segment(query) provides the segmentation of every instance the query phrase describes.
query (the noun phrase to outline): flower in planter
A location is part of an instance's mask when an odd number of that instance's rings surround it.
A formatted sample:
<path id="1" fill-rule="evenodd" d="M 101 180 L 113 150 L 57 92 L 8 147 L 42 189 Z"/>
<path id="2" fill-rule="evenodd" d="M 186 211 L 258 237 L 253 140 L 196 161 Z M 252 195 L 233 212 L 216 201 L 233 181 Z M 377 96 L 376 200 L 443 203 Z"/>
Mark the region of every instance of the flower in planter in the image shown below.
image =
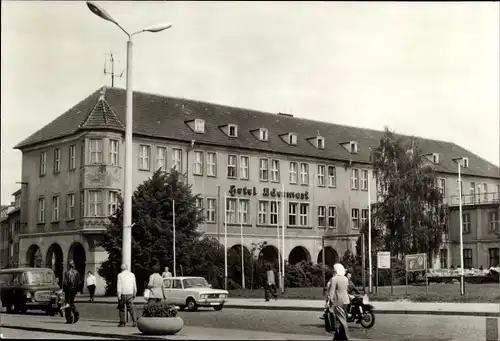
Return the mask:
<path id="1" fill-rule="evenodd" d="M 142 316 L 145 317 L 176 317 L 178 313 L 178 307 L 174 305 L 168 304 L 168 303 L 164 301 L 160 301 L 149 305 L 145 305 L 144 308 Z"/>

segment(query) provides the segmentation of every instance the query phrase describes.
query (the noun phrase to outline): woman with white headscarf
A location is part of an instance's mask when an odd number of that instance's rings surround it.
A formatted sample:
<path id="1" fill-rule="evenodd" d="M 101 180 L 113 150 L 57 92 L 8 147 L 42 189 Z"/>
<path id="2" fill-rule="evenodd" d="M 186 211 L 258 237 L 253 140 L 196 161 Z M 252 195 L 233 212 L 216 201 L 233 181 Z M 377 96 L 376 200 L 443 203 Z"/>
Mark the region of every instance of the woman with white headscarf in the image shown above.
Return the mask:
<path id="1" fill-rule="evenodd" d="M 334 275 L 332 278 L 328 293 L 329 310 L 333 315 L 333 328 L 335 332 L 333 340 L 348 340 L 347 331 L 348 330 L 346 309 L 348 304 L 350 303 L 348 292 L 348 280 L 345 274 L 345 268 L 339 263 L 334 264 Z"/>

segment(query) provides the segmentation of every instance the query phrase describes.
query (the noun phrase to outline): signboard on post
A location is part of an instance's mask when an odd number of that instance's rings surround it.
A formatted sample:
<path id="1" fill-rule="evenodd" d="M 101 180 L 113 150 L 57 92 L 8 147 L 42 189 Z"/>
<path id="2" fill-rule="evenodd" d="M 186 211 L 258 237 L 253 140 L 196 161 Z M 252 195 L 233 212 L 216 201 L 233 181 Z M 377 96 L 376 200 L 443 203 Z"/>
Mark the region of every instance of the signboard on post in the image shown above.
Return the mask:
<path id="1" fill-rule="evenodd" d="M 424 272 L 425 279 L 426 285 L 426 294 L 428 294 L 428 288 L 427 265 L 427 254 L 423 253 L 419 253 L 421 254 L 406 255 L 405 259 L 406 277 L 406 295 L 408 295 L 408 272 L 415 272 L 420 271 Z"/>
<path id="2" fill-rule="evenodd" d="M 378 269 L 390 269 L 391 267 L 391 256 L 390 252 L 382 251 L 384 252 L 377 252 L 377 265 Z"/>

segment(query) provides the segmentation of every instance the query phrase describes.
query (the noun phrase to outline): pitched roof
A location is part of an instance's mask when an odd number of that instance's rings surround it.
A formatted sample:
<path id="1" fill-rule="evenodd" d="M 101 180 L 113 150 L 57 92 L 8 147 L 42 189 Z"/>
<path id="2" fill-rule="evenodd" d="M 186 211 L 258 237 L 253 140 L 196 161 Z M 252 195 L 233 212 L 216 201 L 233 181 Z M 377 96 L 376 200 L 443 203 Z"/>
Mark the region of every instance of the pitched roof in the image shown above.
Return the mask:
<path id="1" fill-rule="evenodd" d="M 170 97 L 134 91 L 134 112 L 133 133 L 139 135 L 185 141 L 195 140 L 199 143 L 283 153 L 301 156 L 307 156 L 335 160 L 350 160 L 354 162 L 369 162 L 369 148 L 376 148 L 384 132 L 375 130 L 341 125 L 257 111 L 186 99 Z M 45 141 L 74 134 L 81 129 L 102 129 L 123 130 L 125 119 L 125 105 L 126 93 L 124 89 L 106 87 L 106 100 L 101 100 L 100 88 L 60 116 L 20 143 L 14 148 L 21 149 Z M 425 153 L 440 153 L 440 161 L 434 168 L 440 172 L 456 173 L 457 166 L 452 158 L 465 156 L 469 158 L 469 167 L 463 170 L 463 174 L 495 178 L 499 178 L 499 168 L 478 156 L 453 143 L 416 137 L 415 140 Z M 185 123 L 197 118 L 205 120 L 205 134 L 196 133 Z M 219 128 L 231 123 L 238 125 L 238 138 L 229 137 Z M 290 132 L 298 133 L 298 141 L 296 146 L 286 144 L 280 136 Z M 325 149 L 318 149 L 306 140 L 319 135 L 325 137 Z M 260 128 L 268 128 L 268 142 L 259 141 L 251 131 Z M 358 141 L 359 149 L 358 154 L 350 154 L 341 144 L 348 141 Z M 409 135 L 401 137 L 410 139 Z"/>

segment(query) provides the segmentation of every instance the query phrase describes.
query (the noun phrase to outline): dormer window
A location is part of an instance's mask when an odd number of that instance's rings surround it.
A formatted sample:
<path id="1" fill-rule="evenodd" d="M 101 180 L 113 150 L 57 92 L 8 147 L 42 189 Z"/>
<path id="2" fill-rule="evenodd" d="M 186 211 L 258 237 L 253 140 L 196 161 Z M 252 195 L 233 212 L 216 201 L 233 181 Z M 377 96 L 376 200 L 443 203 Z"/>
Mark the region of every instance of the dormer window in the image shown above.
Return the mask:
<path id="1" fill-rule="evenodd" d="M 433 153 L 432 156 L 432 162 L 435 164 L 439 164 L 439 154 L 437 153 Z"/>
<path id="2" fill-rule="evenodd" d="M 194 123 L 194 131 L 197 133 L 204 133 L 205 131 L 205 121 L 201 119 L 196 119 Z"/>
<path id="3" fill-rule="evenodd" d="M 464 168 L 468 168 L 469 164 L 469 159 L 467 157 L 463 157 L 462 161 L 463 159 L 462 165 Z"/>
<path id="4" fill-rule="evenodd" d="M 288 136 L 288 144 L 293 145 L 297 145 L 297 135 L 294 133 L 289 133 Z"/>
<path id="5" fill-rule="evenodd" d="M 352 140 L 349 144 L 349 149 L 350 153 L 357 153 L 358 151 L 358 146 L 357 142 L 353 141 Z"/>
<path id="6" fill-rule="evenodd" d="M 317 148 L 320 149 L 324 149 L 325 147 L 325 139 L 323 137 L 319 136 L 317 138 Z"/>
<path id="7" fill-rule="evenodd" d="M 264 128 L 260 128 L 259 131 L 259 139 L 262 141 L 268 141 L 268 129 Z"/>
<path id="8" fill-rule="evenodd" d="M 231 137 L 237 137 L 237 126 L 234 124 L 229 124 L 228 127 L 228 136 Z"/>

